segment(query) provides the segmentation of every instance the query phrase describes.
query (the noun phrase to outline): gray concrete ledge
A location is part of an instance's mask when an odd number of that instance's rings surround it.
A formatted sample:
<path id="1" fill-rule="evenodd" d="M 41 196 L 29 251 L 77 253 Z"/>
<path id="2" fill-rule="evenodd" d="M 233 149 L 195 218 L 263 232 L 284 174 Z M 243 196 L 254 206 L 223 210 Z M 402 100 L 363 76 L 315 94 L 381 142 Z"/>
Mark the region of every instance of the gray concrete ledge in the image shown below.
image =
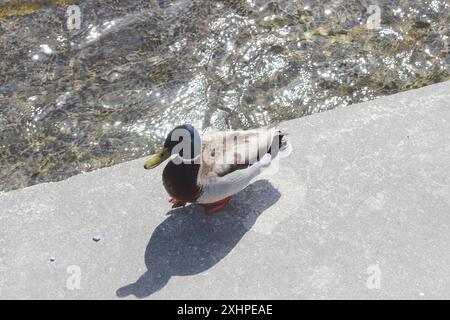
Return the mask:
<path id="1" fill-rule="evenodd" d="M 213 216 L 205 215 L 201 207 L 194 206 L 172 211 L 161 183 L 161 167 L 151 173 L 142 169 L 142 159 L 70 178 L 66 181 L 38 185 L 0 195 L 0 298 L 89 298 L 145 297 L 157 299 L 226 299 L 371 298 L 450 298 L 450 81 L 427 87 L 283 123 L 282 127 L 289 131 L 294 150 L 290 157 L 282 161 L 278 174 L 260 179 L 236 196 L 225 210 Z M 98 234 L 100 241 L 92 241 Z"/>

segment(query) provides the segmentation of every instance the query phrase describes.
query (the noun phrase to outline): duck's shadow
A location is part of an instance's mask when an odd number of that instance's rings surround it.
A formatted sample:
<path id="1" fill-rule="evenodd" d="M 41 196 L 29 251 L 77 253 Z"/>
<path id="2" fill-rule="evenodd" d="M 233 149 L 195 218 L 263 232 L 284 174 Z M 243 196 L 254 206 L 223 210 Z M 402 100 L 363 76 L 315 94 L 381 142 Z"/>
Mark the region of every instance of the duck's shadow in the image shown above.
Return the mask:
<path id="1" fill-rule="evenodd" d="M 279 200 L 281 194 L 266 180 L 259 180 L 249 186 L 235 196 L 229 205 L 216 214 L 208 215 L 200 206 L 192 206 L 170 211 L 170 216 L 155 229 L 148 243 L 145 254 L 145 263 L 148 270 L 135 282 L 118 289 L 116 293 L 118 297 L 125 297 L 129 295 L 133 295 L 139 298 L 144 298 L 163 288 L 172 276 L 182 276 L 198 274 L 212 267 L 227 255 L 236 245 L 243 236 L 254 224 L 261 213 Z"/>

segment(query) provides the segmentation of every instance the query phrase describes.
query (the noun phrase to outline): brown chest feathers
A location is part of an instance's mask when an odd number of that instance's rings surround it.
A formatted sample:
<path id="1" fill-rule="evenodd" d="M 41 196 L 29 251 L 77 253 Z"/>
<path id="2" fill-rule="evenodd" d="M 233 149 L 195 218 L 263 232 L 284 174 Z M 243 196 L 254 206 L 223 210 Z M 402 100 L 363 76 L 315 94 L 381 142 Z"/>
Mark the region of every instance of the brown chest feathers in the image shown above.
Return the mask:
<path id="1" fill-rule="evenodd" d="M 182 164 L 176 165 L 170 160 L 164 169 L 163 174 L 163 184 L 166 190 L 170 196 L 179 200 L 187 202 L 195 202 L 200 195 L 200 189 L 197 183 L 197 178 L 200 166 L 199 164 Z"/>

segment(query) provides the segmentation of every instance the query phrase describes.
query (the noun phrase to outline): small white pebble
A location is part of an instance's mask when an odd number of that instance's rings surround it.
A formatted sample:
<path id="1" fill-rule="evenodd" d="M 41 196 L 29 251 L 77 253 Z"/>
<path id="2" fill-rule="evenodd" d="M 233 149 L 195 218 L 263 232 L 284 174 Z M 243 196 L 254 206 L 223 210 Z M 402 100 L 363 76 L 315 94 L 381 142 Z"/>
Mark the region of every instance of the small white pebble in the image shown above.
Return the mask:
<path id="1" fill-rule="evenodd" d="M 99 235 L 97 235 L 93 237 L 93 241 L 97 242 L 101 240 L 101 236 Z"/>
<path id="2" fill-rule="evenodd" d="M 49 261 L 50 259 L 50 262 L 53 262 L 57 259 L 54 257 L 50 257 Z"/>

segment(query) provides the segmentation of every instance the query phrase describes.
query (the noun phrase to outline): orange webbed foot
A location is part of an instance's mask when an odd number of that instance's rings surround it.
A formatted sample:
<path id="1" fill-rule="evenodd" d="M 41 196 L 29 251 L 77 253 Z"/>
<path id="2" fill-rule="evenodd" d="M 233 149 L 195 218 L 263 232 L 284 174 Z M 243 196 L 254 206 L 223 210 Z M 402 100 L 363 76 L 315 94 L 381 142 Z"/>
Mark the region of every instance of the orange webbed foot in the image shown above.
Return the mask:
<path id="1" fill-rule="evenodd" d="M 232 197 L 228 197 L 213 203 L 204 204 L 208 213 L 210 214 L 215 213 L 222 209 L 223 208 L 227 205 L 231 198 Z"/>

